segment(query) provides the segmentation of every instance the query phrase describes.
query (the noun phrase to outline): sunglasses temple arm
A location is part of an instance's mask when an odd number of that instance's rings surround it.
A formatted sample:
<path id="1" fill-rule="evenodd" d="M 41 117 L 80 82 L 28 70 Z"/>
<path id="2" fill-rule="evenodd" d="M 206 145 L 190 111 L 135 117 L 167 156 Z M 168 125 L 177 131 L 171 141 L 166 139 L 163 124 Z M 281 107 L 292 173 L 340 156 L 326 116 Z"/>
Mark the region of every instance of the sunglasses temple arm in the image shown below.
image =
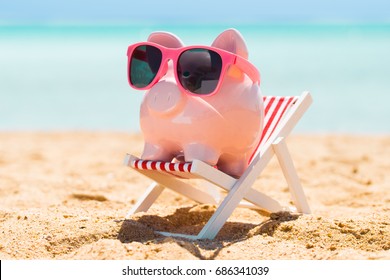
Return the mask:
<path id="1" fill-rule="evenodd" d="M 260 84 L 260 74 L 256 67 L 247 60 L 239 56 L 236 56 L 235 65 L 236 65 L 242 70 L 251 78 L 254 83 Z"/>

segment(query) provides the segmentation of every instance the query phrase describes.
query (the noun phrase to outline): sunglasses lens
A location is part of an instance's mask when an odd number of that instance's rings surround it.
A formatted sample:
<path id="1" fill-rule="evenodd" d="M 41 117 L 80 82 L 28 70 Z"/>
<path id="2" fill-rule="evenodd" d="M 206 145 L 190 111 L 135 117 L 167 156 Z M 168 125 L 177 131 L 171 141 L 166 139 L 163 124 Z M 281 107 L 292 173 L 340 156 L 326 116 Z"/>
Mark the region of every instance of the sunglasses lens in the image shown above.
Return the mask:
<path id="1" fill-rule="evenodd" d="M 152 82 L 156 75 L 160 67 L 162 59 L 162 52 L 157 48 L 153 46 L 145 45 L 141 45 L 134 49 L 130 59 L 130 69 L 129 73 L 130 77 L 130 81 L 132 85 L 138 88 L 143 88 L 147 86 Z"/>
<path id="2" fill-rule="evenodd" d="M 211 50 L 198 48 L 185 51 L 180 56 L 177 65 L 177 72 L 181 85 L 186 89 L 195 94 L 204 95 L 212 93 L 217 87 L 220 78 L 222 67 L 222 59 L 219 54 Z"/>

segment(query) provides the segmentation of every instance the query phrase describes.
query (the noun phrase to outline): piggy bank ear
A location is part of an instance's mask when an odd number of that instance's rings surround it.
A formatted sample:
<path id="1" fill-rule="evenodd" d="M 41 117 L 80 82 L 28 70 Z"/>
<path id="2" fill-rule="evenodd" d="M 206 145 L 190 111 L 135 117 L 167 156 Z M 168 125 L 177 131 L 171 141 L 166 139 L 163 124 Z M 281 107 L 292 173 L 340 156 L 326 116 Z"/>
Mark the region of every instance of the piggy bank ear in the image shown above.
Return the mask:
<path id="1" fill-rule="evenodd" d="M 149 42 L 153 42 L 164 46 L 170 48 L 176 48 L 183 47 L 184 45 L 182 41 L 175 35 L 171 33 L 167 32 L 154 32 L 150 34 L 147 41 Z"/>
<path id="2" fill-rule="evenodd" d="M 218 48 L 223 49 L 241 56 L 246 59 L 248 59 L 248 53 L 246 45 L 244 40 L 242 36 L 237 30 L 233 29 L 228 29 L 220 34 L 214 41 L 211 46 Z"/>

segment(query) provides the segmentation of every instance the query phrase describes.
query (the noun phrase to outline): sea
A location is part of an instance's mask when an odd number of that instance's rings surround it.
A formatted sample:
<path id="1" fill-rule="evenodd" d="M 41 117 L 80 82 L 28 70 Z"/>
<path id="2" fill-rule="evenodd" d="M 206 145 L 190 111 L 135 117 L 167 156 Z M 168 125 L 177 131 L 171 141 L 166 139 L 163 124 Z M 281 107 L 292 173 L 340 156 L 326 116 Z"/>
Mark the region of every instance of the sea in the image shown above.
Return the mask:
<path id="1" fill-rule="evenodd" d="M 295 132 L 307 133 L 390 134 L 390 24 L 353 24 L 349 23 L 315 24 L 292 24 L 261 23 L 241 26 L 215 25 L 81 25 L 0 25 L 0 131 L 112 131 L 139 132 L 139 109 L 144 93 L 129 87 L 126 74 L 127 60 L 126 53 L 128 45 L 145 40 L 152 31 L 167 31 L 178 35 L 186 45 L 209 45 L 226 28 L 235 28 L 244 36 L 249 53 L 249 59 L 261 72 L 261 89 L 263 95 L 298 95 L 307 90 L 311 92 L 314 102 L 297 126 Z"/>

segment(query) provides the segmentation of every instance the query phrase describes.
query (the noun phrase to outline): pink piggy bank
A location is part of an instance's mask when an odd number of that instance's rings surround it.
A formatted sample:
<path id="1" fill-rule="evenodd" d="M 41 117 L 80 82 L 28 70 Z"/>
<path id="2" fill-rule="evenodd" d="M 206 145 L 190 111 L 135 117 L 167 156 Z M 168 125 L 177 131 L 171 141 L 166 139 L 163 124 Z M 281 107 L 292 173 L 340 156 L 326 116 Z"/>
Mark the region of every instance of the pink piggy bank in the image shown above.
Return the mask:
<path id="1" fill-rule="evenodd" d="M 240 177 L 245 170 L 260 140 L 263 121 L 263 105 L 259 86 L 260 80 L 259 71 L 247 60 L 248 56 L 246 45 L 240 33 L 232 28 L 220 34 L 210 46 L 184 46 L 181 40 L 171 33 L 161 32 L 152 33 L 147 41 L 129 46 L 128 53 L 128 77 L 130 85 L 136 89 L 147 90 L 140 109 L 140 125 L 145 141 L 144 149 L 141 158 L 147 160 L 171 161 L 175 159 L 189 161 L 196 159 L 203 161 L 234 177 Z"/>

